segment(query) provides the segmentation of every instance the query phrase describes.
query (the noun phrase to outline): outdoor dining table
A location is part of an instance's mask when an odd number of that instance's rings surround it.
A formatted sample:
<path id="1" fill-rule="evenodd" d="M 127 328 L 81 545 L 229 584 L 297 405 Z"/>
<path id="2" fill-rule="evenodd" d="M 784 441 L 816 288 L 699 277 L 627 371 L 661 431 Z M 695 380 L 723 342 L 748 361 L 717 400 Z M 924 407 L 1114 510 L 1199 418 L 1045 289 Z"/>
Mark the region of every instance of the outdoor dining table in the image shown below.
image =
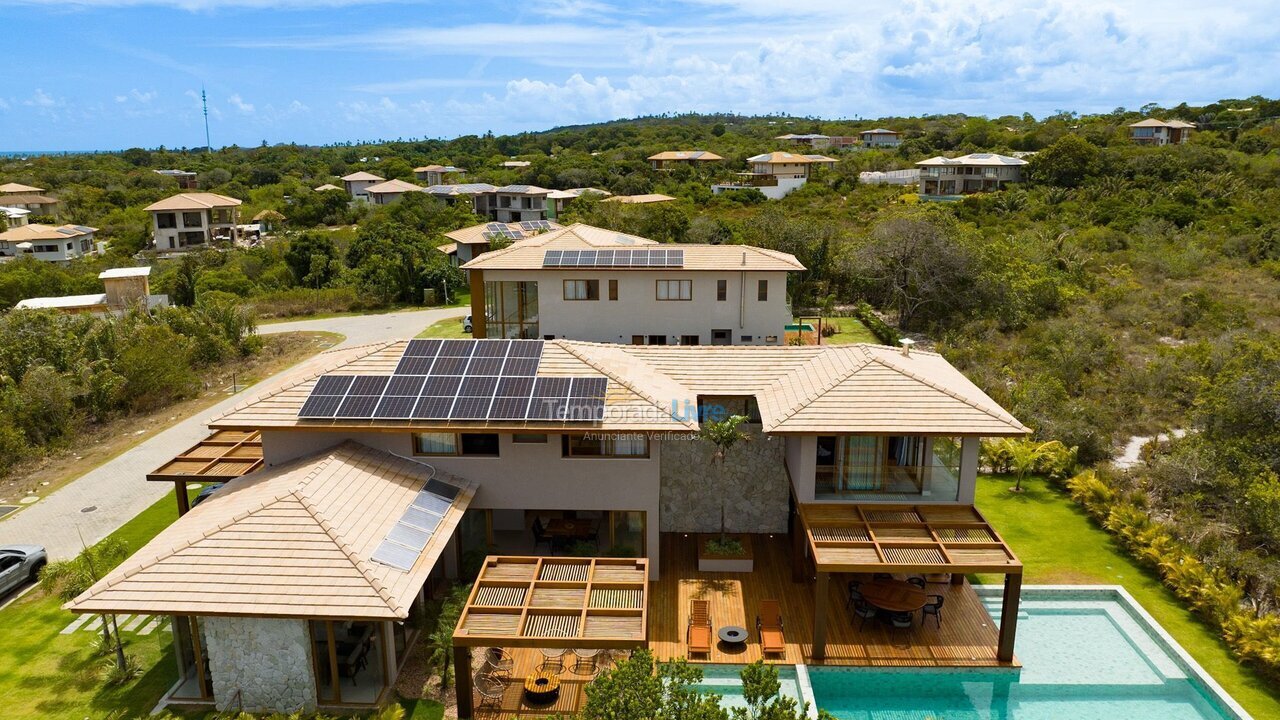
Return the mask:
<path id="1" fill-rule="evenodd" d="M 875 580 L 861 585 L 858 589 L 864 599 L 870 604 L 880 609 L 892 612 L 914 612 L 920 610 L 927 603 L 927 597 L 925 591 L 917 586 L 901 580 Z"/>
<path id="2" fill-rule="evenodd" d="M 548 520 L 544 531 L 547 536 L 569 538 L 588 538 L 592 536 L 595 530 L 595 521 L 588 519 L 576 519 L 555 518 Z"/>

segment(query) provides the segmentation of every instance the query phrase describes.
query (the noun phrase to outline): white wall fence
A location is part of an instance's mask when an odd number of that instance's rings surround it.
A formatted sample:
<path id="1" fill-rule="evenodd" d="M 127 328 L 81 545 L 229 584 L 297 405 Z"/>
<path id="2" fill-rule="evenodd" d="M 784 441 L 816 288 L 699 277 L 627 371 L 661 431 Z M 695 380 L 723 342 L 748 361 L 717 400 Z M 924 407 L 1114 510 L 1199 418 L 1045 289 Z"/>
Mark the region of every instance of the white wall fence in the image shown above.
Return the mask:
<path id="1" fill-rule="evenodd" d="M 919 169 L 906 169 L 882 172 L 876 171 L 860 172 L 859 177 L 859 182 L 865 184 L 907 185 L 919 183 Z"/>

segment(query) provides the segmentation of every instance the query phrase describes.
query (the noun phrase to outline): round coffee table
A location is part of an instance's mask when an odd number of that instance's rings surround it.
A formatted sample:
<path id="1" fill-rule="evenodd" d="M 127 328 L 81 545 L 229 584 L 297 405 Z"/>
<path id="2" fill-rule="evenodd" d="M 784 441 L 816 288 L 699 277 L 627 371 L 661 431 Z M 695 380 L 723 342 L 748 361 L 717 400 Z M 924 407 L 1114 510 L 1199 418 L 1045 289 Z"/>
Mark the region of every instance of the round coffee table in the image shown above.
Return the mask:
<path id="1" fill-rule="evenodd" d="M 531 704 L 544 705 L 554 702 L 558 697 L 560 686 L 560 678 L 557 673 L 547 670 L 540 670 L 528 675 L 524 684 L 525 699 Z"/>
<path id="2" fill-rule="evenodd" d="M 744 644 L 748 638 L 748 632 L 746 628 L 738 626 L 724 626 L 718 629 L 718 637 L 724 643 L 733 645 L 740 644 Z"/>

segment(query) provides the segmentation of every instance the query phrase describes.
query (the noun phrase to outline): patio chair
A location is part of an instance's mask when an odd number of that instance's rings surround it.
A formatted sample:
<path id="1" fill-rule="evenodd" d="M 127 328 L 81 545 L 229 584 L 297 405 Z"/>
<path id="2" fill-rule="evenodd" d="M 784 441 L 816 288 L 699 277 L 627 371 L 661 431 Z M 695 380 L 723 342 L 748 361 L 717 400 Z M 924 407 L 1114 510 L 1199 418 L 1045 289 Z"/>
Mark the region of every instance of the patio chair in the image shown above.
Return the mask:
<path id="1" fill-rule="evenodd" d="M 538 667 L 539 670 L 552 670 L 556 672 L 563 672 L 565 648 L 540 648 L 539 651 L 543 656 L 543 660 Z"/>
<path id="2" fill-rule="evenodd" d="M 902 612 L 895 612 L 890 615 L 891 624 L 894 628 L 905 629 L 912 627 L 914 620 L 914 614 Z"/>
<path id="3" fill-rule="evenodd" d="M 705 600 L 696 600 L 691 600 L 691 608 L 686 640 L 690 652 L 705 653 L 710 654 L 713 633 L 712 626 L 709 616 L 709 602 Z"/>
<path id="4" fill-rule="evenodd" d="M 573 653 L 575 657 L 574 661 L 573 670 L 575 674 L 585 675 L 593 677 L 599 672 L 599 662 L 602 651 L 594 649 L 574 649 Z"/>
<path id="5" fill-rule="evenodd" d="M 556 545 L 555 539 L 547 535 L 540 517 L 535 517 L 531 529 L 535 539 L 535 551 L 538 545 L 546 544 L 550 553 L 555 554 Z"/>
<path id="6" fill-rule="evenodd" d="M 861 619 L 859 630 L 863 629 L 867 621 L 878 616 L 878 609 L 873 606 L 860 597 L 854 603 L 853 611 L 855 615 Z"/>
<path id="7" fill-rule="evenodd" d="M 917 587 L 921 589 L 925 589 L 926 581 L 923 576 L 912 576 L 907 579 L 908 583 Z"/>
<path id="8" fill-rule="evenodd" d="M 848 592 L 846 602 L 846 609 L 850 609 L 859 601 L 863 600 L 863 596 L 859 589 L 860 584 L 859 581 L 852 580 L 848 582 Z"/>
<path id="9" fill-rule="evenodd" d="M 473 684 L 481 698 L 480 707 L 483 708 L 487 706 L 500 709 L 507 685 L 497 678 L 480 671 L 475 674 Z"/>
<path id="10" fill-rule="evenodd" d="M 785 653 L 785 644 L 783 620 L 778 600 L 762 600 L 756 622 L 757 629 L 762 647 L 763 653 Z"/>
<path id="11" fill-rule="evenodd" d="M 498 647 L 491 647 L 486 650 L 484 670 L 489 674 L 504 679 L 509 679 L 514 667 L 514 659 L 511 654 Z"/>
<path id="12" fill-rule="evenodd" d="M 928 599 L 930 601 L 921 609 L 922 617 L 922 625 L 924 620 L 924 616 L 931 615 L 935 616 L 936 627 L 940 628 L 941 618 L 941 610 L 946 598 L 940 595 L 930 595 Z"/>

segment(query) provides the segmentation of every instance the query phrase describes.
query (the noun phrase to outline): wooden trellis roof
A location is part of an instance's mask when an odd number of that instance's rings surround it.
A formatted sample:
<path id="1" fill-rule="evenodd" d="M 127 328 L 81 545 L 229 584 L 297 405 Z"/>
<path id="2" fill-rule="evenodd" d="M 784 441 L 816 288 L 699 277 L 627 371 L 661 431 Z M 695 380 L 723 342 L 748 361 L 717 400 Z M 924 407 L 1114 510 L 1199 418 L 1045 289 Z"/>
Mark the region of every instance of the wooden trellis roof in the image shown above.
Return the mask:
<path id="1" fill-rule="evenodd" d="M 1021 574 L 1022 566 L 1014 553 L 974 506 L 953 504 L 903 505 L 879 504 L 833 504 L 800 504 L 800 511 L 811 552 L 819 571 L 862 573 L 988 573 Z"/>
<path id="2" fill-rule="evenodd" d="M 227 430 L 217 430 L 208 437 L 167 462 L 146 476 L 148 481 L 170 481 L 181 480 L 223 482 L 246 475 L 263 467 L 262 444 L 259 431 Z"/>
<path id="3" fill-rule="evenodd" d="M 486 559 L 459 620 L 453 637 L 455 646 L 549 647 L 566 648 L 625 648 L 643 644 L 646 639 L 648 592 L 648 563 L 647 559 L 491 556 Z"/>

